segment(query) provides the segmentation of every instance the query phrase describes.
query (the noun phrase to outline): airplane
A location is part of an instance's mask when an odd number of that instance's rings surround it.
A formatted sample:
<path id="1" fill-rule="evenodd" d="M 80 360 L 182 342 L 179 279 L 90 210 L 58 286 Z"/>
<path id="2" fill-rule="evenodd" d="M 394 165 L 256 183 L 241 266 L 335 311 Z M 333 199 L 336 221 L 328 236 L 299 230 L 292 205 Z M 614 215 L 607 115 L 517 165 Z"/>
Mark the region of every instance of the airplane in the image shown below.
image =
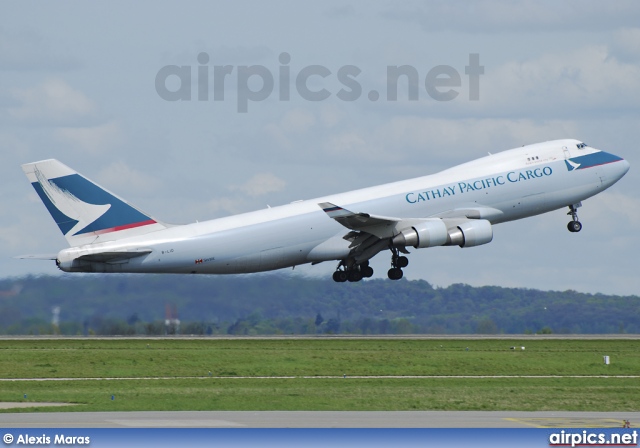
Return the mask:
<path id="1" fill-rule="evenodd" d="M 64 272 L 233 274 L 259 272 L 331 261 L 338 262 L 332 279 L 337 282 L 356 282 L 374 275 L 368 261 L 382 251 L 391 251 L 391 263 L 387 278 L 397 280 L 403 277 L 402 269 L 408 265 L 409 247 L 417 249 L 444 246 L 474 247 L 492 242 L 494 225 L 568 207 L 571 218 L 567 226 L 570 232 L 579 232 L 582 228 L 577 212 L 583 201 L 609 188 L 626 174 L 630 166 L 623 158 L 591 147 L 579 140 L 565 139 L 528 145 L 493 154 L 426 176 L 207 221 L 181 225 L 167 224 L 138 209 L 60 162 L 52 159 L 22 165 L 23 170 L 70 246 L 56 254 L 23 256 L 18 258 L 51 259 Z"/>

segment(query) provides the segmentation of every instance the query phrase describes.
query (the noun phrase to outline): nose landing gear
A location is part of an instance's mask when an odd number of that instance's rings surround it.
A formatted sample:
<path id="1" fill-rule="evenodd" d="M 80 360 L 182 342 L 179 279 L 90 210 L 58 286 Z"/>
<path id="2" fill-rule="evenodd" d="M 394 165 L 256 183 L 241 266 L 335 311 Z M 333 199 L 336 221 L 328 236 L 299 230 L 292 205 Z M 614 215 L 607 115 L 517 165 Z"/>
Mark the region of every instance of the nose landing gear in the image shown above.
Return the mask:
<path id="1" fill-rule="evenodd" d="M 581 207 L 582 204 L 580 203 L 569 205 L 570 211 L 566 214 L 571 215 L 572 219 L 567 225 L 568 230 L 573 233 L 581 231 L 582 225 L 578 219 L 577 212 L 577 208 Z"/>

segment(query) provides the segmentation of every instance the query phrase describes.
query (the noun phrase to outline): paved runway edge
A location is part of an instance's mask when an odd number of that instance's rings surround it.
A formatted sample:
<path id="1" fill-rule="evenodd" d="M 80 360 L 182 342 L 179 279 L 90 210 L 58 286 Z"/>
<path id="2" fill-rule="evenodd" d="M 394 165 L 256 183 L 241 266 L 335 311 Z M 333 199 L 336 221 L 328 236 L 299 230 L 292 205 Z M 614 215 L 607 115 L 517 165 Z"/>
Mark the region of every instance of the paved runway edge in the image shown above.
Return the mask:
<path id="1" fill-rule="evenodd" d="M 640 412 L 572 412 L 466 411 L 337 411 L 190 411 L 170 412 L 137 412 L 54 412 L 0 414 L 0 425 L 4 427 L 27 428 L 232 428 L 509 428 L 621 428 L 624 420 L 629 420 L 632 428 L 640 426 Z"/>

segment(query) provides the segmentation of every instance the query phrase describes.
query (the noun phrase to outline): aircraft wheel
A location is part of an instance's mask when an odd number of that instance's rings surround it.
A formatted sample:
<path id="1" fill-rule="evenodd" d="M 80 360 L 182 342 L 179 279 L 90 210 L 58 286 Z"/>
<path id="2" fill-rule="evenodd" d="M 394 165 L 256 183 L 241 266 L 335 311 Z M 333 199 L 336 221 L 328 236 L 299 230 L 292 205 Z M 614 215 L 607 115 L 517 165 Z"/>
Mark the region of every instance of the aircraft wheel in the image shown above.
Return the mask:
<path id="1" fill-rule="evenodd" d="M 355 270 L 352 270 L 348 271 L 348 281 L 351 282 L 356 282 L 361 281 L 363 277 L 362 273 L 358 270 L 353 269 Z"/>
<path id="2" fill-rule="evenodd" d="M 398 268 L 403 268 L 408 266 L 409 262 L 408 258 L 404 256 L 400 256 L 399 258 L 398 256 L 396 263 Z"/>
<path id="3" fill-rule="evenodd" d="M 388 274 L 389 279 L 394 280 L 398 280 L 402 278 L 403 276 L 403 271 L 399 268 L 393 268 L 389 269 Z"/>
<path id="4" fill-rule="evenodd" d="M 582 227 L 582 224 L 578 221 L 572 221 L 568 223 L 567 227 L 570 232 L 577 232 L 581 231 Z"/>
<path id="5" fill-rule="evenodd" d="M 361 272 L 363 277 L 365 278 L 369 278 L 373 276 L 374 271 L 371 267 L 367 265 L 368 266 L 361 266 Z"/>
<path id="6" fill-rule="evenodd" d="M 336 282 L 345 282 L 347 279 L 347 273 L 344 271 L 338 270 L 340 271 L 335 271 L 333 274 L 333 280 Z"/>

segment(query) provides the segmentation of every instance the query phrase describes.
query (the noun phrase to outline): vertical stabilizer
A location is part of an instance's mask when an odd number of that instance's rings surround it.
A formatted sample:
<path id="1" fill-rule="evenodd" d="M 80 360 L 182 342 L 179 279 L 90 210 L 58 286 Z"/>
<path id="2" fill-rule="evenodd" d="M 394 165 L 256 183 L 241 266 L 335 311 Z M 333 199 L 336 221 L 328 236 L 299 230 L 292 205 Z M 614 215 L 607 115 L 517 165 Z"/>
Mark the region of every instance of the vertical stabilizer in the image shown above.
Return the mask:
<path id="1" fill-rule="evenodd" d="M 168 227 L 154 219 L 55 159 L 50 159 L 22 165 L 23 170 L 42 201 L 67 240 L 70 246 L 76 246 L 98 242 L 116 240 L 132 236 L 141 235 Z"/>

